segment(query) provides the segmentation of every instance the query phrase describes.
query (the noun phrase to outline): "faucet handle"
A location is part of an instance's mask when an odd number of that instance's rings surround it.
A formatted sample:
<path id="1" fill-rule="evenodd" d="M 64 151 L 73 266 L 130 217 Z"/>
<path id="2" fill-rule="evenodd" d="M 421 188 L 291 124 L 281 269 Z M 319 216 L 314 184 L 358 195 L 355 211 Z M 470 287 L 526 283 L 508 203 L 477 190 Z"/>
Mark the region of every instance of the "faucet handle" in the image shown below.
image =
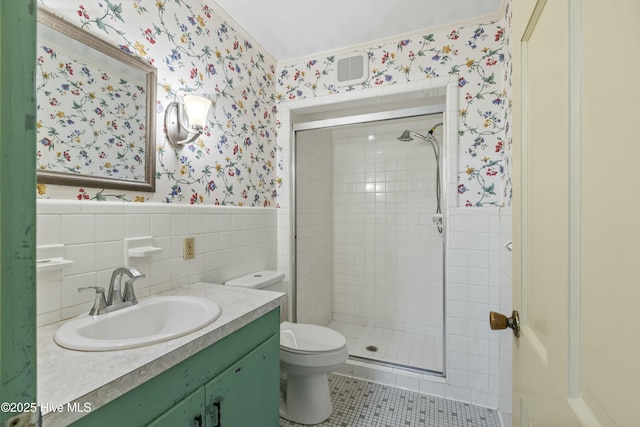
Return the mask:
<path id="1" fill-rule="evenodd" d="M 94 304 L 89 313 L 89 315 L 99 315 L 107 313 L 107 304 L 104 292 L 106 291 L 103 287 L 91 286 L 85 287 L 79 287 L 78 290 L 80 292 L 93 289 L 96 292 L 95 297 Z"/>
<path id="2" fill-rule="evenodd" d="M 138 303 L 137 299 L 135 295 L 133 286 L 135 281 L 140 278 L 144 278 L 146 276 L 140 273 L 140 275 L 133 277 L 125 282 L 125 286 L 124 291 L 122 297 L 122 302 L 131 302 L 133 306 Z"/>

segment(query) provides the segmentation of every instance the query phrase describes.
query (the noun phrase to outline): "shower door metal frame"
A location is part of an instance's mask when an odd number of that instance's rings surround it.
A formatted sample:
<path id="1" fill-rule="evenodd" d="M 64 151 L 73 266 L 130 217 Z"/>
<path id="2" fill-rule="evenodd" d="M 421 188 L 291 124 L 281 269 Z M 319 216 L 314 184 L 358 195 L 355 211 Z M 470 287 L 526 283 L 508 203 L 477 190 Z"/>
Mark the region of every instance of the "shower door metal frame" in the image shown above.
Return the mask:
<path id="1" fill-rule="evenodd" d="M 392 366 L 414 372 L 426 373 L 446 377 L 447 353 L 446 291 L 446 273 L 449 197 L 449 163 L 449 146 L 447 127 L 448 121 L 446 104 L 433 104 L 405 109 L 396 109 L 378 112 L 343 116 L 327 119 L 296 122 L 292 125 L 291 152 L 291 224 L 293 232 L 291 236 L 291 269 L 292 273 L 290 295 L 291 299 L 290 310 L 291 320 L 297 323 L 297 193 L 296 184 L 297 150 L 296 145 L 298 132 L 303 131 L 325 129 L 342 126 L 377 122 L 389 120 L 441 114 L 444 124 L 443 131 L 441 167 L 442 196 L 444 201 L 443 212 L 443 239 L 442 250 L 443 254 L 442 275 L 442 372 L 419 368 L 372 359 L 349 355 L 350 359 L 362 360 L 385 366 Z"/>

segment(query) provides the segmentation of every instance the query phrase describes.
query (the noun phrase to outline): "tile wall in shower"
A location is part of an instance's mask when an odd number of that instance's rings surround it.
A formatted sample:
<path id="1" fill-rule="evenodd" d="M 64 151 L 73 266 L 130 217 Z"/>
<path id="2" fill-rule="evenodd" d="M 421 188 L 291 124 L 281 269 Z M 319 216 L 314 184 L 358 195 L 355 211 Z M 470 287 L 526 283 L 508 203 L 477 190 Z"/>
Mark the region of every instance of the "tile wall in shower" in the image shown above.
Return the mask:
<path id="1" fill-rule="evenodd" d="M 331 134 L 330 130 L 314 130 L 297 133 L 296 164 L 296 246 L 297 290 L 297 322 L 326 325 L 331 321 L 333 305 L 333 266 L 332 175 L 333 168 Z"/>
<path id="2" fill-rule="evenodd" d="M 443 319 L 443 239 L 431 221 L 436 210 L 435 157 L 431 145 L 419 139 L 409 142 L 401 142 L 396 139 L 404 129 L 410 129 L 425 135 L 432 126 L 442 120 L 438 116 L 427 118 L 412 118 L 337 128 L 333 132 L 334 308 L 333 313 L 334 319 L 354 324 L 425 334 L 442 337 Z"/>

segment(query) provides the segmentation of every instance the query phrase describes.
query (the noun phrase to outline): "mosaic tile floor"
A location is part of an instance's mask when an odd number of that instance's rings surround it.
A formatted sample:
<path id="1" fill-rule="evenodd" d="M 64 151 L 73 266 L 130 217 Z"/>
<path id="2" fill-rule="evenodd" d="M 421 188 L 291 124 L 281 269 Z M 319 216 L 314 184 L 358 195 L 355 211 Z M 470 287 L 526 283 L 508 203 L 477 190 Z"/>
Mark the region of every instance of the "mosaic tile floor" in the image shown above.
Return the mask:
<path id="1" fill-rule="evenodd" d="M 500 427 L 500 422 L 496 411 L 472 405 L 427 395 L 335 374 L 329 376 L 330 393 L 334 408 L 331 417 L 317 426 L 330 427 L 390 427 L 413 426 L 446 427 Z M 303 425 L 280 419 L 280 427 L 298 427 Z"/>

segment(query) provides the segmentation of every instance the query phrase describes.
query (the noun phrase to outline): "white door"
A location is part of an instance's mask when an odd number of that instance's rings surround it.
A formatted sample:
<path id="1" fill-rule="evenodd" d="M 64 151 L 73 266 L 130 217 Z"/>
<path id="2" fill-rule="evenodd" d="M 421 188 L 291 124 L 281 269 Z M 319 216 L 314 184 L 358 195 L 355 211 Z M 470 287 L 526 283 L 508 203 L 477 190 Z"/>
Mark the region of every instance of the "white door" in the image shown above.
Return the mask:
<path id="1" fill-rule="evenodd" d="M 514 308 L 520 312 L 521 334 L 514 342 L 513 426 L 640 426 L 640 400 L 636 391 L 640 385 L 640 302 L 640 197 L 637 193 L 640 156 L 640 47 L 640 1 L 636 0 L 512 0 L 514 176 Z"/>

